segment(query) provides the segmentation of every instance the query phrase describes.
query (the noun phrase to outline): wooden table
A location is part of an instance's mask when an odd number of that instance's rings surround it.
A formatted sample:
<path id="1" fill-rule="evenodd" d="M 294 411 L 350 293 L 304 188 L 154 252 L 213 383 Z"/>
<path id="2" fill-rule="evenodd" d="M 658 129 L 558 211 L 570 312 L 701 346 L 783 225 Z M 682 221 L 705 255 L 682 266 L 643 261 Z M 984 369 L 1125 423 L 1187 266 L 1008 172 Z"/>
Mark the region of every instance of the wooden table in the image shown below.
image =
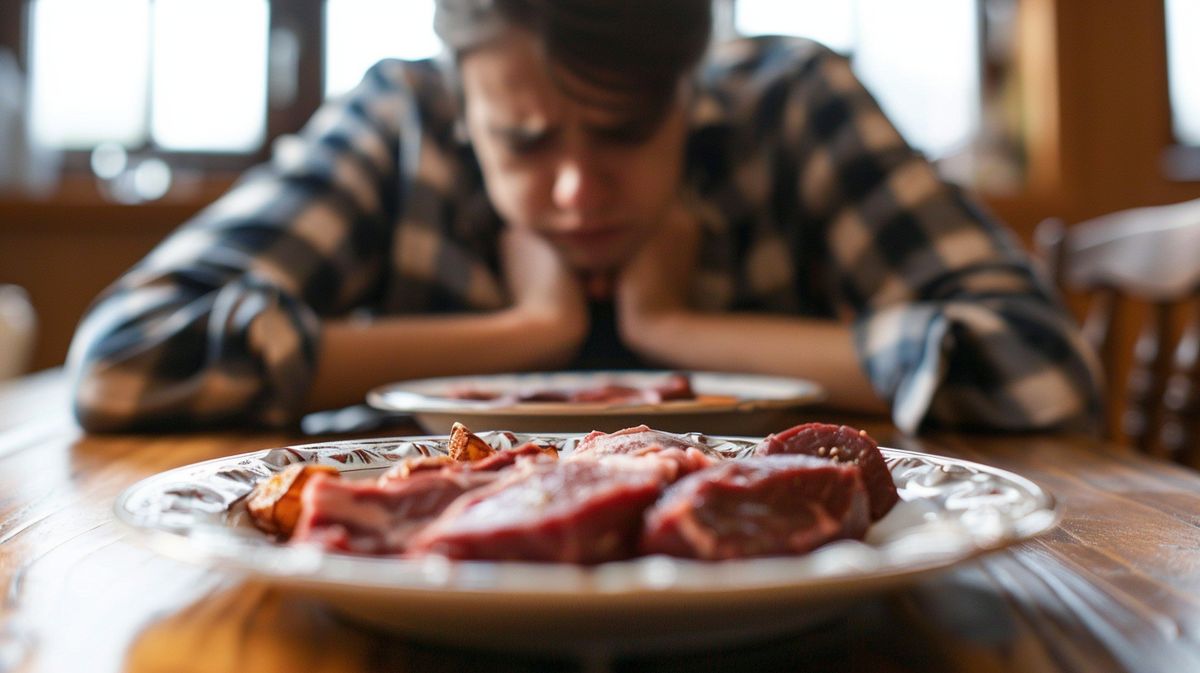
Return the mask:
<path id="1" fill-rule="evenodd" d="M 0 593 L 0 673 L 253 671 L 259 673 L 310 671 L 572 671 L 598 668 L 593 662 L 461 650 L 413 642 L 340 620 L 318 603 L 266 586 L 164 558 L 137 545 L 112 515 L 113 499 L 130 484 L 159 471 L 209 458 L 304 441 L 313 437 L 237 432 L 186 435 L 86 436 L 71 421 L 61 374 L 54 370 L 0 387 Z M 952 570 L 890 595 L 869 599 L 843 616 L 805 633 L 722 650 L 605 661 L 600 668 L 616 671 L 764 671 L 787 670 L 936 671 L 1200 671 L 1200 474 L 1141 458 L 1083 437 L 934 435 L 913 440 L 878 421 L 864 425 L 886 445 L 968 458 L 1012 470 L 1038 481 L 1058 497 L 1063 516 L 1060 527 L 1043 537 Z"/>

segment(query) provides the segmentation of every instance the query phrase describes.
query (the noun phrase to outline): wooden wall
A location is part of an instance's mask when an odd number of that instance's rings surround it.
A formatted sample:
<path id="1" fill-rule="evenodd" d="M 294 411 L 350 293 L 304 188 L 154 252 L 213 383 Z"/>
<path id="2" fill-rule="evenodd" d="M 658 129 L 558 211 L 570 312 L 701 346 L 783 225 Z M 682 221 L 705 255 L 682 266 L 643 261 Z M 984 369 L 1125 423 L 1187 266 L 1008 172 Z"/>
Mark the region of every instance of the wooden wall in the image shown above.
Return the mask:
<path id="1" fill-rule="evenodd" d="M 33 367 L 39 369 L 62 364 L 77 321 L 91 301 L 109 284 L 144 255 L 178 223 L 183 221 L 202 206 L 195 202 L 130 206 L 104 204 L 95 199 L 84 199 L 73 203 L 7 200 L 0 202 L 0 283 L 13 283 L 23 286 L 29 293 L 38 316 L 39 325 Z"/>
<path id="2" fill-rule="evenodd" d="M 996 212 L 1027 239 L 1040 219 L 1052 216 L 1075 222 L 1119 209 L 1200 198 L 1200 181 L 1168 179 L 1163 169 L 1164 157 L 1172 143 L 1166 67 L 1164 5 L 1158 0 L 1021 0 L 1022 69 L 1031 181 L 1021 194 L 985 197 Z"/>

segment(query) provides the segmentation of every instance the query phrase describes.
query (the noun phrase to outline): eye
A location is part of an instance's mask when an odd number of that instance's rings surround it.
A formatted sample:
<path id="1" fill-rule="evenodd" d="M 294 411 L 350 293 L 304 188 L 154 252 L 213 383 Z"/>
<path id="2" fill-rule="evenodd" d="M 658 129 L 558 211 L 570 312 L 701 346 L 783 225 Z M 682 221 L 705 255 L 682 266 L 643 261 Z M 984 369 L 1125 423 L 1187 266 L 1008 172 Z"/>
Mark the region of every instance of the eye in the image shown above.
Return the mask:
<path id="1" fill-rule="evenodd" d="M 509 137 L 507 141 L 507 148 L 510 153 L 518 155 L 532 155 L 546 148 L 549 144 L 550 135 L 545 132 L 533 134 L 520 134 Z"/>
<path id="2" fill-rule="evenodd" d="M 535 154 L 547 148 L 554 140 L 557 134 L 555 129 L 545 129 L 500 128 L 494 129 L 493 133 L 507 153 L 517 156 L 526 156 Z"/>

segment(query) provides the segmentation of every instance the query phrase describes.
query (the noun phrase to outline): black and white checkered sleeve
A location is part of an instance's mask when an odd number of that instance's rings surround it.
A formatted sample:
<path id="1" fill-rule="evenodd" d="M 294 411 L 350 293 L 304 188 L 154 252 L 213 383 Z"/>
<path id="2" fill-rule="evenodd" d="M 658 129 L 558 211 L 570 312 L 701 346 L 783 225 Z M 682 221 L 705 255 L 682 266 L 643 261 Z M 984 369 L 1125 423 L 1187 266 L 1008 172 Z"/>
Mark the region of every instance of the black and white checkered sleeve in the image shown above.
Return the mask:
<path id="1" fill-rule="evenodd" d="M 794 108 L 780 118 L 803 119 L 786 143 L 797 151 L 799 200 L 815 220 L 823 223 L 828 251 L 841 301 L 853 310 L 858 351 L 865 370 L 878 392 L 892 403 L 895 423 L 910 432 L 928 421 L 944 425 L 1015 429 L 1045 428 L 1093 417 L 1098 409 L 1098 366 L 1067 311 L 1055 300 L 1009 232 L 993 220 L 959 190 L 940 179 L 929 162 L 905 142 L 841 57 L 828 52 L 807 62 L 785 102 Z"/>
<path id="2" fill-rule="evenodd" d="M 173 428 L 221 423 L 284 424 L 298 415 L 315 367 L 320 315 L 337 314 L 359 303 L 381 272 L 401 182 L 397 175 L 400 130 L 413 106 L 399 62 L 384 62 L 372 69 L 353 93 L 322 108 L 300 135 L 278 141 L 271 162 L 250 172 L 227 194 L 176 231 L 103 294 L 88 311 L 77 332 L 68 358 L 77 418 L 89 430 Z"/>

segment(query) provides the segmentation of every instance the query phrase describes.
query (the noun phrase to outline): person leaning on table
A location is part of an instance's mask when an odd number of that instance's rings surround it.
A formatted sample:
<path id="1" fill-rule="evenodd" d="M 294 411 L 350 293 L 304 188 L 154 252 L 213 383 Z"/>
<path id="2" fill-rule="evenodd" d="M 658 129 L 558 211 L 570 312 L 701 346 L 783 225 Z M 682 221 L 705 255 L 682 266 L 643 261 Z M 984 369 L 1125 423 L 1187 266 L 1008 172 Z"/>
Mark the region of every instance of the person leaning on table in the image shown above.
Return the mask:
<path id="1" fill-rule="evenodd" d="M 742 39 L 709 47 L 710 0 L 437 0 L 436 27 L 452 59 L 377 63 L 352 93 L 324 105 L 298 137 L 278 145 L 275 157 L 178 230 L 100 296 L 80 324 L 70 354 L 77 417 L 85 429 L 103 431 L 232 423 L 286 425 L 307 410 L 355 403 L 374 385 L 415 377 L 650 364 L 670 368 L 755 372 L 811 378 L 827 388 L 831 406 L 866 412 L 889 410 L 900 428 L 912 431 L 926 423 L 1017 430 L 1050 427 L 1090 416 L 1098 406 L 1094 362 L 1064 310 L 1053 300 L 1010 235 L 907 145 L 853 75 L 846 59 L 809 40 L 774 37 Z"/>

